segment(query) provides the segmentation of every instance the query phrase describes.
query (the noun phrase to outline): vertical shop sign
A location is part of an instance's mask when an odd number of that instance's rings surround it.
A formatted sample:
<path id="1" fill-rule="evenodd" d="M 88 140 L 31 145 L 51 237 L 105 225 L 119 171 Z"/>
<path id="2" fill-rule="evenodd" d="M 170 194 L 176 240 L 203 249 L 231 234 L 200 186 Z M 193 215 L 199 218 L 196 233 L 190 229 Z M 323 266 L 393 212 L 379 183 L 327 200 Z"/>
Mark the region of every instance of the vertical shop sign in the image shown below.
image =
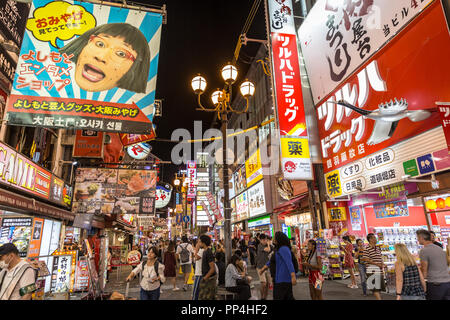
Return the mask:
<path id="1" fill-rule="evenodd" d="M 262 167 L 260 154 L 260 150 L 258 148 L 257 151 L 252 155 L 249 158 L 245 163 L 246 174 L 247 182 L 247 187 L 251 186 L 262 179 L 263 177 Z"/>
<path id="2" fill-rule="evenodd" d="M 153 130 L 154 103 L 162 22 L 163 18 L 161 13 L 132 10 L 121 7 L 112 7 L 105 4 L 96 4 L 74 1 L 33 0 L 28 18 L 24 39 L 22 44 L 13 85 L 7 109 L 7 119 L 9 124 L 35 127 L 89 129 L 99 131 L 121 132 L 147 134 Z M 99 61 L 97 55 L 102 55 L 106 59 Z M 115 49 L 114 54 L 109 53 L 111 47 Z"/>
<path id="3" fill-rule="evenodd" d="M 188 187 L 187 196 L 189 198 L 195 198 L 196 196 L 196 188 L 195 181 L 197 177 L 197 170 L 196 161 L 188 161 L 187 164 Z"/>
<path id="4" fill-rule="evenodd" d="M 308 138 L 302 92 L 298 45 L 294 22 L 293 4 L 291 0 L 268 0 L 269 16 L 272 50 L 271 54 L 273 63 L 274 86 L 275 90 L 281 143 L 282 163 L 282 169 L 284 177 L 289 180 L 298 180 L 296 179 L 308 180 L 312 179 L 312 166 L 309 153 Z"/>
<path id="5" fill-rule="evenodd" d="M 447 144 L 447 147 L 450 154 L 450 105 L 443 106 L 439 105 L 438 107 L 440 116 L 441 116 L 442 125 L 444 132 Z"/>
<path id="6" fill-rule="evenodd" d="M 39 256 L 40 247 L 42 235 L 44 227 L 44 219 L 36 218 L 34 218 L 33 230 L 31 235 L 31 239 L 28 252 L 28 257 L 35 257 Z"/>
<path id="7" fill-rule="evenodd" d="M 211 227 L 213 224 L 213 222 L 212 217 L 209 211 L 208 207 L 204 201 L 201 201 L 201 204 L 203 208 L 206 213 L 208 218 L 209 224 Z"/>
<path id="8" fill-rule="evenodd" d="M 214 198 L 210 192 L 209 191 L 206 195 L 211 208 L 212 208 L 214 215 L 216 219 L 216 221 L 218 221 L 222 220 L 222 216 L 218 206 Z"/>

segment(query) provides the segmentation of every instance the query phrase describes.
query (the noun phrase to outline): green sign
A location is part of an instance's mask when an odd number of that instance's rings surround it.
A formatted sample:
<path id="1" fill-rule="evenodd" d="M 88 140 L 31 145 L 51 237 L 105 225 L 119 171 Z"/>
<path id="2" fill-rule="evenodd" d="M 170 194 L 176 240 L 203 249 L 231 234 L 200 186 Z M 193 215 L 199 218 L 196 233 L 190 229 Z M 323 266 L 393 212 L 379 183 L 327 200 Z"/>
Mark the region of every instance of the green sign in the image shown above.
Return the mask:
<path id="1" fill-rule="evenodd" d="M 415 159 L 413 159 L 405 162 L 403 162 L 403 166 L 405 174 L 411 176 L 411 177 L 419 175 L 418 174 L 418 168 Z"/>

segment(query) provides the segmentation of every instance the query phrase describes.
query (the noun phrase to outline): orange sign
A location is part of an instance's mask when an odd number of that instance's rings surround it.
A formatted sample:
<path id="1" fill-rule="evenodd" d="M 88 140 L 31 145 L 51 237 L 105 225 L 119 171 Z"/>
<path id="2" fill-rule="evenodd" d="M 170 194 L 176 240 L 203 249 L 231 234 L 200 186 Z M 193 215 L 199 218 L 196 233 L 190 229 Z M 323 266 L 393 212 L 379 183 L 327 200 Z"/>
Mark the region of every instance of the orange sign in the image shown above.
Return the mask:
<path id="1" fill-rule="evenodd" d="M 73 152 L 73 157 L 88 158 L 103 158 L 103 136 L 104 136 L 103 132 L 99 132 L 91 130 L 77 130 L 76 134 L 74 147 Z"/>
<path id="2" fill-rule="evenodd" d="M 39 256 L 41 242 L 44 223 L 44 219 L 36 218 L 34 219 L 33 230 L 32 235 L 29 247 L 28 256 L 29 257 L 35 257 Z"/>

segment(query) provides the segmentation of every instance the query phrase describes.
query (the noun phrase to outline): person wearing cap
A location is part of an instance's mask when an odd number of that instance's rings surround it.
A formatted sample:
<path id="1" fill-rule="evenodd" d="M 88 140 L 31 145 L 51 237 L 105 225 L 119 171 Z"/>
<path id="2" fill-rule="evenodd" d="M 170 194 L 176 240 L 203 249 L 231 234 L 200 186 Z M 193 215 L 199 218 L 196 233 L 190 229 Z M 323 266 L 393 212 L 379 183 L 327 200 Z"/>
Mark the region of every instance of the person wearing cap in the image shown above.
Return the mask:
<path id="1" fill-rule="evenodd" d="M 27 262 L 19 257 L 19 252 L 15 245 L 11 243 L 7 243 L 0 247 L 0 300 L 31 300 L 32 294 L 36 289 L 36 270 Z"/>

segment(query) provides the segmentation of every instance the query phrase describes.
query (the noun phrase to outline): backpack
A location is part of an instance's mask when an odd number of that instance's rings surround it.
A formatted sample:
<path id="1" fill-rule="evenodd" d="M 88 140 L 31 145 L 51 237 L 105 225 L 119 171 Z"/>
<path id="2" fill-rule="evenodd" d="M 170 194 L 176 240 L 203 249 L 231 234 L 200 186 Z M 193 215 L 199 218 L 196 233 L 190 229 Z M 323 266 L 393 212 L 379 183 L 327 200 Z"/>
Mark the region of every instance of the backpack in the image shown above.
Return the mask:
<path id="1" fill-rule="evenodd" d="M 159 276 L 159 263 L 161 263 L 157 260 L 159 259 L 157 259 L 154 264 L 154 267 L 157 277 Z M 142 273 L 144 270 L 144 268 L 147 263 L 148 258 L 146 258 L 142 260 Z M 162 284 L 165 283 L 161 280 L 159 280 L 161 285 Z"/>
<path id="2" fill-rule="evenodd" d="M 180 257 L 181 263 L 188 263 L 190 259 L 190 251 L 188 250 L 187 249 L 188 244 L 187 243 L 184 247 L 180 245 L 181 249 Z"/>
<path id="3" fill-rule="evenodd" d="M 271 256 L 270 261 L 270 267 L 269 267 L 271 276 L 274 280 L 275 279 L 276 271 L 276 262 L 275 257 L 276 251 L 274 251 Z M 299 265 L 297 260 L 294 254 L 291 251 L 291 257 L 294 269 L 294 272 L 297 274 L 299 271 Z"/>

